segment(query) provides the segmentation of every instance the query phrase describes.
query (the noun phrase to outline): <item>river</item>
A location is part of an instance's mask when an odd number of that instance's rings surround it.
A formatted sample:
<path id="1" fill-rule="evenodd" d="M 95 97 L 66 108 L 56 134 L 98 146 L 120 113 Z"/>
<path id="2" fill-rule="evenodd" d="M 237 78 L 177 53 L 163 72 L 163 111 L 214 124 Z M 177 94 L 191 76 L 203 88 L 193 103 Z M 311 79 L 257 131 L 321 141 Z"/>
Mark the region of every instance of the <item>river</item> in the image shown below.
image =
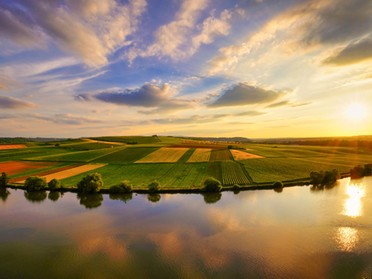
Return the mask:
<path id="1" fill-rule="evenodd" d="M 285 188 L 280 193 L 272 190 L 244 191 L 239 193 L 227 192 L 206 196 L 198 194 L 177 194 L 118 196 L 78 196 L 73 193 L 66 193 L 62 196 L 56 193 L 29 193 L 19 190 L 0 191 L 0 278 L 194 278 L 372 278 L 372 177 L 357 180 L 343 179 L 333 188 L 315 190 L 308 186 Z"/>

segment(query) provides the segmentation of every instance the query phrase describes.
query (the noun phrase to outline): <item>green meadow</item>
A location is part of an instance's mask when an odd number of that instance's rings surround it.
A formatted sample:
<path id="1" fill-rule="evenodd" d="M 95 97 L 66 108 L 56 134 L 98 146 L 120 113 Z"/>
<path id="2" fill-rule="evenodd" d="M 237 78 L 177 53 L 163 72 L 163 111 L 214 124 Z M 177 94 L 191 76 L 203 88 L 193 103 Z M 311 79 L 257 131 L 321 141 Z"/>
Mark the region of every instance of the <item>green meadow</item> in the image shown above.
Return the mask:
<path id="1" fill-rule="evenodd" d="M 188 160 L 197 149 L 203 148 L 199 141 L 195 142 L 172 137 L 160 137 L 156 136 L 142 137 L 99 137 L 88 139 L 81 139 L 52 142 L 40 144 L 36 143 L 28 144 L 26 148 L 0 150 L 0 167 L 10 165 L 15 162 L 49 162 L 55 164 L 42 170 L 32 169 L 25 169 L 10 175 L 10 179 L 34 175 L 62 167 L 89 164 L 103 164 L 105 165 L 93 171 L 80 173 L 61 179 L 64 187 L 75 187 L 80 180 L 89 173 L 97 172 L 102 175 L 105 189 L 126 180 L 130 181 L 134 189 L 146 189 L 149 183 L 156 180 L 160 183 L 160 189 L 194 189 L 201 188 L 204 180 L 208 177 L 213 177 L 219 180 L 224 187 L 241 186 L 254 186 L 258 187 L 263 184 L 268 184 L 280 181 L 285 183 L 295 180 L 308 180 L 310 172 L 336 169 L 341 173 L 346 173 L 354 166 L 372 163 L 372 151 L 361 150 L 353 147 L 327 146 L 314 146 L 275 144 L 244 143 L 231 146 L 218 144 L 218 148 L 212 150 L 209 162 L 188 162 Z M 161 148 L 171 146 L 189 148 L 175 163 L 160 162 L 156 160 L 144 163 L 139 160 Z M 252 158 L 244 160 L 236 161 L 230 152 L 229 148 L 239 148 L 240 151 L 262 156 L 262 158 Z"/>

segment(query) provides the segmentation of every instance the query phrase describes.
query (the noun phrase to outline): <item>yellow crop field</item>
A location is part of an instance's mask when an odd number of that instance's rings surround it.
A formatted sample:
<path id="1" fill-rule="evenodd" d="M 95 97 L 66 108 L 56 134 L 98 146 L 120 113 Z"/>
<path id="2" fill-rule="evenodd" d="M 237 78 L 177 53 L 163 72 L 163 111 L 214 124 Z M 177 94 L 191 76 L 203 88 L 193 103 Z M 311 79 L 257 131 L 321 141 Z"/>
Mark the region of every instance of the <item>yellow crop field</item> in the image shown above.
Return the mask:
<path id="1" fill-rule="evenodd" d="M 106 165 L 107 164 L 88 164 L 80 166 L 54 173 L 43 176 L 42 177 L 46 179 L 47 183 L 48 182 L 54 178 L 57 179 L 62 179 L 77 175 L 85 172 L 94 170 L 98 168 L 100 168 Z"/>
<path id="2" fill-rule="evenodd" d="M 170 162 L 168 163 L 176 162 L 182 157 L 189 148 L 175 148 L 163 147 L 149 154 L 136 162 L 137 163 L 155 163 Z"/>
<path id="3" fill-rule="evenodd" d="M 254 159 L 259 158 L 263 158 L 265 157 L 254 154 L 246 152 L 240 150 L 236 150 L 232 149 L 230 151 L 234 159 L 235 160 L 239 161 L 240 160 Z"/>
<path id="4" fill-rule="evenodd" d="M 210 158 L 211 152 L 212 149 L 208 148 L 197 148 L 193 153 L 187 162 L 209 162 Z"/>

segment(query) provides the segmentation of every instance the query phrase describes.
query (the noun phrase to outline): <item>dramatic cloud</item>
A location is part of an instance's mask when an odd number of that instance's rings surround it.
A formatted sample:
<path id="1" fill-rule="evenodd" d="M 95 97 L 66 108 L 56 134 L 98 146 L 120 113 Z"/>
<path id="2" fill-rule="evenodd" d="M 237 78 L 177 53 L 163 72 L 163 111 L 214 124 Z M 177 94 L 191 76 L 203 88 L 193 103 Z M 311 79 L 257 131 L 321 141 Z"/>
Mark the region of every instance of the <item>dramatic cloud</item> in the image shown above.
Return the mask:
<path id="1" fill-rule="evenodd" d="M 204 9 L 206 8 L 209 1 L 205 0 L 196 1 L 190 0 L 184 0 L 180 8 L 173 21 L 167 24 L 161 26 L 154 32 L 155 42 L 147 47 L 145 50 L 135 49 L 133 48 L 129 51 L 128 56 L 129 61 L 133 61 L 137 56 L 144 57 L 158 56 L 159 57 L 168 57 L 174 60 L 179 60 L 191 56 L 204 44 L 211 44 L 217 36 L 224 36 L 228 35 L 231 27 L 229 22 L 232 16 L 232 12 L 224 9 L 219 16 L 212 15 L 204 19 L 200 25 L 197 24 L 197 21 Z"/>
<path id="2" fill-rule="evenodd" d="M 358 0 L 349 1 L 339 0 L 317 0 L 298 5 L 287 10 L 275 16 L 240 44 L 233 45 L 225 47 L 219 49 L 219 54 L 209 61 L 209 67 L 208 71 L 211 75 L 228 70 L 239 62 L 241 58 L 250 55 L 254 55 L 256 59 L 260 56 L 279 47 L 282 52 L 295 53 L 302 52 L 322 46 L 331 46 L 337 43 L 347 43 L 368 34 L 372 28 L 372 5 L 370 1 Z"/>
<path id="3" fill-rule="evenodd" d="M 35 105 L 31 103 L 20 100 L 15 98 L 4 96 L 0 96 L 0 108 L 3 109 L 17 109 L 30 108 L 35 107 Z"/>
<path id="4" fill-rule="evenodd" d="M 365 39 L 355 42 L 351 43 L 335 55 L 330 57 L 323 61 L 324 65 L 325 64 L 346 65 L 360 62 L 372 58 L 372 38 L 367 38 L 369 39 Z"/>
<path id="5" fill-rule="evenodd" d="M 285 94 L 284 92 L 268 90 L 258 87 L 252 86 L 244 83 L 240 83 L 222 93 L 214 102 L 209 105 L 211 107 L 237 106 L 251 105 L 262 104 L 267 104 L 275 101 L 284 96 Z"/>
<path id="6" fill-rule="evenodd" d="M 163 111 L 168 111 L 181 109 L 190 107 L 192 101 L 178 99 L 173 96 L 174 94 L 170 85 L 165 83 L 166 84 L 160 85 L 146 84 L 139 88 L 119 90 L 108 92 L 103 92 L 93 95 L 83 94 L 76 96 L 76 99 L 82 101 L 90 101 L 94 98 L 104 102 L 121 105 L 150 108 L 155 108 L 155 110 L 145 111 L 141 113 L 155 113 Z"/>
<path id="7" fill-rule="evenodd" d="M 138 24 L 138 18 L 143 12 L 146 6 L 145 0 L 135 0 L 131 1 L 126 5 L 116 1 L 104 1 L 94 0 L 90 1 L 82 0 L 70 1 L 72 0 L 57 1 L 17 0 L 17 5 L 13 5 L 8 10 L 0 9 L 0 28 L 7 38 L 19 44 L 32 46 L 40 43 L 42 37 L 53 43 L 65 51 L 74 55 L 84 61 L 87 65 L 95 67 L 105 65 L 108 61 L 108 55 L 117 49 L 127 44 L 126 38 L 135 31 Z M 30 18 L 28 24 L 24 23 L 24 11 L 27 11 Z M 41 32 L 43 36 L 35 36 Z"/>

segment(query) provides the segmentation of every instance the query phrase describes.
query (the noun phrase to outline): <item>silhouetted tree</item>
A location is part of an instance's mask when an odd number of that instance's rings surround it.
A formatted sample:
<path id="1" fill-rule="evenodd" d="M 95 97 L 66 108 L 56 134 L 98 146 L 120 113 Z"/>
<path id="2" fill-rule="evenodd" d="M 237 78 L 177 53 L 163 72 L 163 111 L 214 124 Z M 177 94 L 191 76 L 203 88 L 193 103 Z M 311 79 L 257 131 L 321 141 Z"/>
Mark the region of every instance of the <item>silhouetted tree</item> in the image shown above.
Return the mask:
<path id="1" fill-rule="evenodd" d="M 114 185 L 110 187 L 110 193 L 117 194 L 131 193 L 132 191 L 132 185 L 128 182 L 130 181 L 123 181 L 117 185 Z"/>
<path id="2" fill-rule="evenodd" d="M 148 189 L 150 193 L 154 193 L 158 191 L 160 186 L 160 183 L 157 181 L 155 180 L 151 182 L 148 185 Z"/>

